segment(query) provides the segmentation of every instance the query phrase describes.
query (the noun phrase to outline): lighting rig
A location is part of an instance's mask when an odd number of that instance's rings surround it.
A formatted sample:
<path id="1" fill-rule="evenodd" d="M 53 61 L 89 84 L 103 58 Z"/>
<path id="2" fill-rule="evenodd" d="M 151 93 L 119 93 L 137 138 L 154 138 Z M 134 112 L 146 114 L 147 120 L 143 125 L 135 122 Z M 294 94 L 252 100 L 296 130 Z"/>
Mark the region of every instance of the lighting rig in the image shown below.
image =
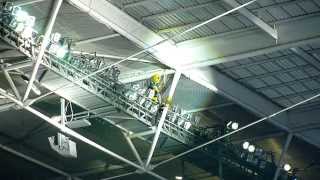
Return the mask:
<path id="1" fill-rule="evenodd" d="M 157 121 L 158 114 L 161 110 L 161 102 L 153 102 L 154 94 L 146 86 L 142 87 L 136 84 L 127 86 L 118 81 L 120 71 L 118 67 L 112 66 L 99 73 L 92 77 L 82 80 L 83 84 L 94 88 L 94 93 L 100 93 L 108 98 L 114 105 L 127 113 L 148 124 L 153 120 Z M 72 56 L 70 52 L 71 39 L 65 38 L 59 33 L 53 33 L 48 43 L 44 63 L 49 62 L 47 66 L 64 75 L 72 76 L 71 81 L 107 66 L 106 62 L 97 57 L 84 55 L 76 56 Z M 13 6 L 12 2 L 4 2 L 0 13 L 1 37 L 6 36 L 8 42 L 16 41 L 14 46 L 17 46 L 31 56 L 35 55 L 36 49 L 41 41 L 42 36 L 37 33 L 33 28 L 36 18 L 23 11 L 21 7 Z M 195 138 L 199 139 L 201 138 L 206 140 L 216 136 L 211 134 L 215 132 L 209 132 L 198 127 L 200 118 L 193 114 L 186 114 L 184 110 L 177 105 L 171 105 L 168 111 L 163 129 L 172 137 L 179 141 L 186 143 L 195 143 Z M 53 150 L 66 157 L 77 157 L 76 144 L 62 133 L 59 133 L 55 136 L 49 137 L 49 143 Z M 261 158 L 265 162 L 269 161 L 265 158 L 267 153 L 254 145 L 249 143 L 244 143 L 240 146 L 235 148 L 235 152 L 241 152 L 238 156 L 249 163 L 259 165 L 263 169 Z M 226 126 L 227 132 L 239 129 L 239 123 L 231 121 Z M 68 122 L 61 116 L 55 118 L 60 122 L 68 126 Z M 94 87 L 89 83 L 97 83 Z M 74 127 L 84 127 L 79 124 Z M 68 72 L 68 68 L 73 69 Z M 6 33 L 10 35 L 2 35 Z"/>

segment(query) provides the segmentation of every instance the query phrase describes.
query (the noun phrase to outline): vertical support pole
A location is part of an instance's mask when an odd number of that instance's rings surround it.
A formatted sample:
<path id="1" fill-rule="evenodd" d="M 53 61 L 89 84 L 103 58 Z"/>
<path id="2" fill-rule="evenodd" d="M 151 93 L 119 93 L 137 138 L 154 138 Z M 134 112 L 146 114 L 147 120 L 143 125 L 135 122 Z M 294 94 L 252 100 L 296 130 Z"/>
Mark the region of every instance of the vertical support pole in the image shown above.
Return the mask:
<path id="1" fill-rule="evenodd" d="M 218 163 L 219 167 L 218 171 L 219 175 L 219 180 L 223 180 L 223 166 L 221 158 L 222 152 L 221 153 L 221 148 L 219 148 L 219 158 Z"/>
<path id="2" fill-rule="evenodd" d="M 145 166 L 146 167 L 148 167 L 150 163 L 156 146 L 162 129 L 163 123 L 164 125 L 165 118 L 167 114 L 169 106 L 168 104 L 165 104 L 165 106 L 163 109 L 163 111 L 158 124 L 155 135 L 154 136 L 153 140 L 148 156 Z M 180 71 L 176 71 L 169 91 L 168 99 L 172 99 L 173 96 L 177 85 L 179 80 L 181 76 L 181 72 Z"/>
<path id="3" fill-rule="evenodd" d="M 3 72 L 10 86 L 18 100 L 21 100 L 21 98 L 20 94 L 13 81 L 7 70 L 3 69 Z"/>
<path id="4" fill-rule="evenodd" d="M 46 28 L 43 40 L 33 69 L 26 91 L 23 98 L 23 102 L 25 102 L 27 100 L 31 90 L 32 86 L 34 82 L 40 65 L 47 46 L 48 41 L 49 43 L 51 33 L 57 16 L 63 1 L 64 0 L 56 0 L 55 2 L 54 0 L 54 5 L 50 18 L 46 27 Z"/>
<path id="5" fill-rule="evenodd" d="M 123 133 L 124 136 L 127 142 L 136 158 L 142 167 L 143 165 L 144 167 L 144 164 L 138 152 L 133 143 L 129 137 L 126 133 Z"/>
<path id="6" fill-rule="evenodd" d="M 65 104 L 65 100 L 66 99 L 62 98 L 60 100 L 60 104 L 61 108 L 60 106 L 61 112 L 61 123 L 64 127 L 66 123 L 66 115 Z"/>
<path id="7" fill-rule="evenodd" d="M 286 140 L 285 144 L 281 153 L 280 158 L 278 164 L 278 166 L 275 173 L 273 180 L 277 180 L 280 174 L 283 163 L 284 158 L 287 151 L 290 145 L 292 138 L 293 138 L 293 134 L 291 133 L 289 133 Z"/>

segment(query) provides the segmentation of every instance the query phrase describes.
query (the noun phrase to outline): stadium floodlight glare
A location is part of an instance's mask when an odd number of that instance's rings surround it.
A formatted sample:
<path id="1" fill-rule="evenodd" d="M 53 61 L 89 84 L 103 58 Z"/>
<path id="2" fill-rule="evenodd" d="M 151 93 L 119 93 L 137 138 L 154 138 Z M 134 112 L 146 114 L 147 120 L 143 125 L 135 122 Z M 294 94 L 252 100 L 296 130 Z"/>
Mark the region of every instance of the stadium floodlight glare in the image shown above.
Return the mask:
<path id="1" fill-rule="evenodd" d="M 15 16 L 21 11 L 21 7 L 17 6 L 14 6 L 12 11 L 12 15 Z"/>
<path id="2" fill-rule="evenodd" d="M 24 23 L 18 23 L 15 28 L 14 30 L 19 33 L 23 31 L 25 27 Z"/>
<path id="3" fill-rule="evenodd" d="M 35 24 L 36 18 L 33 16 L 28 16 L 25 23 L 27 27 L 33 27 Z"/>
<path id="4" fill-rule="evenodd" d="M 68 51 L 67 50 L 65 47 L 59 47 L 56 52 L 56 56 L 59 58 L 64 58 Z"/>
<path id="5" fill-rule="evenodd" d="M 184 128 L 187 130 L 189 130 L 192 125 L 191 122 L 187 121 L 186 123 L 185 121 Z"/>
<path id="6" fill-rule="evenodd" d="M 253 145 L 249 145 L 248 150 L 249 152 L 253 153 L 255 150 L 255 146 Z"/>
<path id="7" fill-rule="evenodd" d="M 284 163 L 283 169 L 288 172 L 289 171 L 290 171 L 292 167 L 291 166 L 291 165 L 286 163 L 285 165 Z"/>
<path id="8" fill-rule="evenodd" d="M 22 37 L 27 39 L 32 37 L 33 31 L 32 27 L 25 27 L 21 34 L 21 38 Z"/>
<path id="9" fill-rule="evenodd" d="M 227 127 L 228 129 L 237 130 L 239 127 L 239 123 L 231 121 L 227 123 Z"/>
<path id="10" fill-rule="evenodd" d="M 21 8 L 15 12 L 15 17 L 18 22 L 23 22 L 27 21 L 28 17 L 29 19 L 29 14 L 25 11 L 21 10 Z"/>
<path id="11" fill-rule="evenodd" d="M 242 145 L 243 149 L 247 150 L 249 148 L 250 144 L 250 143 L 246 141 L 246 143 L 245 141 Z"/>

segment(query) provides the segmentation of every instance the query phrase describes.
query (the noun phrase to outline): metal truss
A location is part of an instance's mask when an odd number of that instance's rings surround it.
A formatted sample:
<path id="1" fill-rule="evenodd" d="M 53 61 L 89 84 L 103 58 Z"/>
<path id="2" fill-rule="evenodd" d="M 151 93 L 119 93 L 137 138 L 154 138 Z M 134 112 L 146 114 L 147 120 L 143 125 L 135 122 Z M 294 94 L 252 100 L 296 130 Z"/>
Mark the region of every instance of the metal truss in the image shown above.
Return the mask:
<path id="1" fill-rule="evenodd" d="M 68 80 L 107 102 L 111 104 L 116 108 L 121 110 L 130 116 L 136 119 L 147 126 L 152 127 L 155 125 L 151 122 L 158 122 L 159 117 L 158 112 L 161 112 L 160 107 L 156 111 L 152 111 L 136 102 L 131 100 L 123 94 L 129 90 L 115 78 L 109 75 L 104 71 L 89 77 L 87 75 L 98 70 L 98 69 L 104 67 L 96 60 L 86 61 L 72 57 L 68 59 L 60 59 L 55 56 L 45 52 L 41 62 L 44 66 Z M 193 147 L 200 143 L 207 141 L 207 140 L 213 137 L 207 136 L 209 132 L 195 128 L 191 128 L 187 130 L 171 121 L 172 117 L 184 119 L 183 115 L 172 111 L 168 109 L 161 132 L 178 141 L 188 146 Z M 32 42 L 22 38 L 13 30 L 1 22 L 0 23 L 0 34 L 2 39 L 30 58 L 34 61 L 39 53 L 38 47 Z M 227 163 L 232 162 L 231 164 L 235 164 L 239 167 L 246 167 L 245 170 L 250 169 L 252 172 L 263 171 L 263 169 L 251 168 L 255 166 L 238 157 L 240 154 L 236 156 L 224 156 L 228 154 L 224 154 L 222 160 Z M 208 154 L 212 154 L 212 150 L 217 147 L 213 146 L 210 148 L 205 148 L 202 150 Z M 137 94 L 138 98 L 147 98 L 142 95 Z M 266 159 L 263 161 L 269 164 L 273 162 L 271 162 Z M 240 150 L 239 147 L 235 149 L 231 149 L 231 151 Z M 225 148 L 229 148 L 229 146 L 225 146 Z"/>

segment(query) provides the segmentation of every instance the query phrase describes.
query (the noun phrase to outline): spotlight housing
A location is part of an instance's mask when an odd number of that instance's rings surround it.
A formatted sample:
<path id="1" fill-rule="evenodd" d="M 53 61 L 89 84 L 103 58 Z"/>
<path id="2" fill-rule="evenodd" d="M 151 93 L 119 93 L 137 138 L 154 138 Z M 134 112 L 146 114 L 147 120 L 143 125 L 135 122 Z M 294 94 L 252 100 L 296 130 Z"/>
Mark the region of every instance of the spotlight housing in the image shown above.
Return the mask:
<path id="1" fill-rule="evenodd" d="M 247 150 L 249 148 L 250 144 L 250 143 L 246 141 L 246 143 L 245 141 L 242 145 L 243 149 Z"/>
<path id="2" fill-rule="evenodd" d="M 227 128 L 233 130 L 237 130 L 239 127 L 239 123 L 231 121 L 227 123 Z"/>
<path id="3" fill-rule="evenodd" d="M 285 165 L 284 163 L 283 169 L 288 172 L 289 171 L 292 169 L 291 165 L 287 163 Z"/>
<path id="4" fill-rule="evenodd" d="M 255 150 L 255 146 L 253 145 L 249 145 L 248 150 L 249 152 L 253 153 Z"/>
<path id="5" fill-rule="evenodd" d="M 192 125 L 191 122 L 187 121 L 186 123 L 185 121 L 184 128 L 187 130 L 189 130 Z"/>
<path id="6" fill-rule="evenodd" d="M 66 55 L 68 51 L 67 49 L 63 47 L 59 47 L 57 50 L 56 55 L 58 58 L 64 58 Z"/>

